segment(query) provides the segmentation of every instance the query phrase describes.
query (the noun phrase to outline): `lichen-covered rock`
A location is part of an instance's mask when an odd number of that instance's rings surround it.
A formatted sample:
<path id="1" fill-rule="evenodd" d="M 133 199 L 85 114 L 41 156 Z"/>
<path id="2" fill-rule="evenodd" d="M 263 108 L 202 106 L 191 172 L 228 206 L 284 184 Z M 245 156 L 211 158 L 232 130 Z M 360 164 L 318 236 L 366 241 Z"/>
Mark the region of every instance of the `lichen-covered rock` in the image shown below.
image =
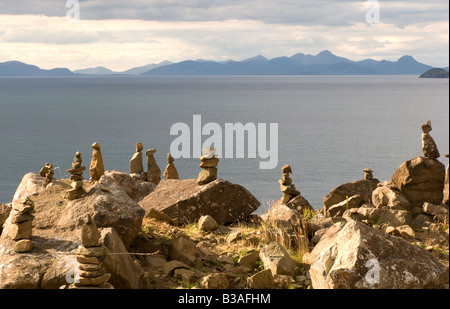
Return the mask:
<path id="1" fill-rule="evenodd" d="M 401 238 L 389 235 L 381 230 L 375 229 L 361 222 L 350 221 L 336 234 L 329 238 L 323 238 L 319 243 L 323 249 L 315 259 L 309 270 L 314 289 L 362 289 L 367 288 L 390 289 L 435 288 L 439 288 L 448 282 L 448 273 L 445 266 L 423 248 L 413 245 Z"/>

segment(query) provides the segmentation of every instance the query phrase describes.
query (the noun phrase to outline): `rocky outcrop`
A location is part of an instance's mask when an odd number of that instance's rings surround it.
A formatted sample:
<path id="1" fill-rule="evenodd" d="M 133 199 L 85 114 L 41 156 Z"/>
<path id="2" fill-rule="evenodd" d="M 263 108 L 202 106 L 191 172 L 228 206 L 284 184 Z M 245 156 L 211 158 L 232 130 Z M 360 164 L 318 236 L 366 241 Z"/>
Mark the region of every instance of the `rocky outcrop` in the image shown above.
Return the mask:
<path id="1" fill-rule="evenodd" d="M 248 191 L 242 186 L 219 179 L 202 186 L 198 185 L 196 179 L 189 179 L 185 180 L 162 180 L 153 192 L 143 199 L 139 204 L 148 213 L 151 207 L 167 215 L 173 219 L 177 218 L 180 224 L 196 222 L 202 215 L 210 215 L 219 225 L 233 222 L 244 219 L 247 217 L 260 206 L 260 202 Z"/>
<path id="2" fill-rule="evenodd" d="M 389 235 L 380 230 L 374 229 L 361 222 L 349 221 L 338 233 L 329 238 L 324 236 L 319 244 L 323 249 L 315 259 L 309 270 L 314 289 L 337 289 L 341 288 L 348 289 L 368 288 L 391 289 L 434 288 L 441 288 L 448 280 L 448 273 L 445 267 L 435 257 L 425 250 L 406 241 L 401 238 Z"/>
<path id="3" fill-rule="evenodd" d="M 286 275 L 293 276 L 297 270 L 297 266 L 288 253 L 284 247 L 280 244 L 276 242 L 272 242 L 262 247 L 259 254 L 260 258 L 264 265 L 265 269 L 270 269 L 273 276 L 278 275 Z"/>
<path id="4" fill-rule="evenodd" d="M 435 204 L 440 204 L 443 199 L 443 192 L 445 177 L 445 166 L 440 162 L 436 160 L 422 157 L 416 157 L 401 164 L 394 173 L 391 179 L 390 183 L 396 190 L 400 192 L 415 206 L 421 207 L 424 202 Z"/>
<path id="5" fill-rule="evenodd" d="M 136 202 L 141 201 L 144 197 L 153 192 L 156 187 L 156 184 L 142 180 L 142 178 L 136 174 L 131 174 L 115 171 L 107 171 L 104 176 L 111 178 L 115 183 L 123 188 L 128 196 Z"/>
<path id="6" fill-rule="evenodd" d="M 378 208 L 387 207 L 391 209 L 402 210 L 411 210 L 411 204 L 407 198 L 400 192 L 396 190 L 393 190 L 391 186 L 387 183 L 383 183 L 378 186 L 372 193 L 372 202 L 374 206 Z"/>
<path id="7" fill-rule="evenodd" d="M 324 199 L 323 202 L 326 210 L 332 206 L 344 201 L 348 198 L 356 195 L 360 195 L 362 199 L 361 201 L 361 205 L 364 203 L 370 203 L 371 201 L 373 191 L 376 189 L 379 182 L 379 180 L 375 179 L 368 180 L 364 179 L 365 180 L 360 180 L 350 183 L 346 183 L 339 186 L 330 191 Z"/>
<path id="8" fill-rule="evenodd" d="M 65 210 L 61 215 L 56 224 L 61 228 L 72 230 L 75 226 L 73 221 L 88 214 L 93 218 L 98 227 L 114 227 L 120 236 L 124 244 L 128 247 L 137 234 L 141 229 L 142 220 L 144 216 L 145 212 L 133 199 L 131 199 L 121 185 L 118 184 L 111 178 L 105 175 L 100 178 L 98 183 L 94 186 L 84 198 L 72 201 L 66 205 Z"/>
<path id="9" fill-rule="evenodd" d="M 346 210 L 350 209 L 359 208 L 364 202 L 364 201 L 363 197 L 359 194 L 352 196 L 334 205 L 330 206 L 327 210 L 327 216 L 332 217 L 342 217 Z"/>

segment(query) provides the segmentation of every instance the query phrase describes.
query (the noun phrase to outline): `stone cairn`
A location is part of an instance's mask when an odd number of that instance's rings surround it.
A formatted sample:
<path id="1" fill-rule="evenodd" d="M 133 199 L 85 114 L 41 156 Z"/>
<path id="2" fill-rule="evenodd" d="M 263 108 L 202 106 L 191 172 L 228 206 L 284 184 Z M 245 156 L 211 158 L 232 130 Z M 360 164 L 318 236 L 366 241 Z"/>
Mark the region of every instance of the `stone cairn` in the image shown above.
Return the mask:
<path id="1" fill-rule="evenodd" d="M 53 171 L 52 169 L 47 172 L 43 185 L 45 187 L 46 187 L 51 183 L 53 182 L 54 178 L 54 169 Z"/>
<path id="2" fill-rule="evenodd" d="M 53 165 L 49 163 L 45 163 L 44 168 L 43 166 L 41 170 L 40 171 L 40 176 L 45 177 L 46 177 L 48 172 L 52 169 L 53 169 Z"/>
<path id="3" fill-rule="evenodd" d="M 13 203 L 12 210 L 7 222 L 8 222 L 2 234 L 2 238 L 9 238 L 15 241 L 17 241 L 14 250 L 19 253 L 30 252 L 33 248 L 35 244 L 31 241 L 32 231 L 32 223 L 34 219 L 33 213 L 35 213 L 34 206 L 34 202 L 29 199 L 25 197 L 20 199 L 17 203 Z"/>
<path id="4" fill-rule="evenodd" d="M 111 289 L 115 288 L 108 282 L 112 274 L 106 272 L 103 266 L 103 263 L 106 257 L 107 249 L 105 246 L 100 244 L 100 240 L 101 236 L 95 223 L 89 215 L 84 220 L 80 233 L 81 245 L 76 249 L 75 254 L 77 254 L 78 270 L 75 275 L 74 282 L 69 287 L 69 289 Z"/>
<path id="5" fill-rule="evenodd" d="M 202 169 L 198 176 L 197 181 L 198 185 L 204 185 L 213 181 L 217 179 L 218 169 L 217 171 L 217 166 L 219 162 L 218 156 L 215 152 L 215 148 L 207 148 L 203 150 L 203 155 L 199 159 L 203 162 L 199 165 Z"/>
<path id="6" fill-rule="evenodd" d="M 82 197 L 87 192 L 83 188 L 83 171 L 87 168 L 84 166 L 82 166 L 82 160 L 80 152 L 76 152 L 73 163 L 72 164 L 72 168 L 67 170 L 71 175 L 70 178 L 72 182 L 71 184 L 72 188 L 71 190 L 67 191 L 66 196 L 69 200 L 77 199 Z"/>
<path id="7" fill-rule="evenodd" d="M 137 143 L 136 146 L 136 151 L 130 161 L 130 174 L 136 174 L 134 173 L 140 174 L 141 174 L 141 176 L 144 171 L 143 164 L 143 154 L 142 156 L 143 144 L 141 143 Z"/>
<path id="8" fill-rule="evenodd" d="M 427 121 L 427 123 L 421 126 L 422 130 L 422 147 L 423 153 L 425 158 L 434 159 L 440 158 L 440 154 L 436 144 L 434 140 L 429 133 L 432 129 L 431 125 L 431 121 Z"/>
<path id="9" fill-rule="evenodd" d="M 164 175 L 165 179 L 179 179 L 179 176 L 176 168 L 174 164 L 173 165 L 174 159 L 168 152 L 166 159 L 168 164 L 169 165 L 167 165 L 163 175 Z"/>
<path id="10" fill-rule="evenodd" d="M 364 173 L 364 179 L 367 180 L 372 180 L 373 178 L 373 171 L 370 169 L 367 168 L 362 170 Z"/>
<path id="11" fill-rule="evenodd" d="M 90 172 L 90 181 L 92 182 L 96 182 L 103 176 L 105 171 L 104 168 L 100 145 L 96 142 L 95 142 L 90 146 L 93 148 L 92 157 L 89 170 Z"/>
<path id="12" fill-rule="evenodd" d="M 289 174 L 293 172 L 290 165 L 286 165 L 282 167 L 282 178 L 279 180 L 281 192 L 283 193 L 283 204 L 287 203 L 293 198 L 300 195 L 300 191 L 296 189 L 294 184 L 292 184 L 292 180 L 289 176 Z"/>
<path id="13" fill-rule="evenodd" d="M 157 184 L 160 182 L 161 178 L 161 171 L 155 160 L 154 155 L 155 152 L 156 154 L 156 149 L 148 149 L 145 153 L 147 157 L 147 181 L 152 183 Z"/>

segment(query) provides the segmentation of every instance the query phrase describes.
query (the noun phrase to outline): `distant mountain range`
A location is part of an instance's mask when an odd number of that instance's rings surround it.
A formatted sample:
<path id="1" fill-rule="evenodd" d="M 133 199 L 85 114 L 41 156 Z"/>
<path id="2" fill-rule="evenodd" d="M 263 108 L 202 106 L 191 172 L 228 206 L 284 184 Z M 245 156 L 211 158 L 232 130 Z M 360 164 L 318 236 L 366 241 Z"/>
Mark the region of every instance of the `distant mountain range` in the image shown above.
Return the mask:
<path id="1" fill-rule="evenodd" d="M 100 67 L 71 71 L 64 68 L 49 70 L 43 70 L 35 66 L 15 61 L 0 63 L 0 76 L 74 76 L 97 75 L 113 75 L 134 76 L 138 75 L 149 76 L 201 76 L 250 75 L 420 75 L 433 67 L 419 62 L 410 56 L 404 56 L 395 61 L 366 59 L 361 61 L 354 61 L 335 55 L 327 50 L 315 55 L 299 53 L 289 57 L 280 57 L 268 59 L 260 55 L 241 61 L 230 60 L 226 61 L 190 60 L 174 63 L 167 61 L 156 64 L 151 64 L 134 68 L 121 72 L 116 72 L 104 67 Z M 448 71 L 448 67 L 443 68 Z"/>

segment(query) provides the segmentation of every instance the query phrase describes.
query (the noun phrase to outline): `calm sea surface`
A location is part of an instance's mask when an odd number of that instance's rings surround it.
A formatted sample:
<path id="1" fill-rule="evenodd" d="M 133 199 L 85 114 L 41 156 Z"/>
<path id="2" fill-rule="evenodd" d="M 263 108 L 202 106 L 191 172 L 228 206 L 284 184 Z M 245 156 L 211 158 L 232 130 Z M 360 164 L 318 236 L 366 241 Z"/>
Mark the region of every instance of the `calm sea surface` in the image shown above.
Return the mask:
<path id="1" fill-rule="evenodd" d="M 433 129 L 431 133 L 441 152 L 441 162 L 448 163 L 443 154 L 449 151 L 449 79 L 420 79 L 415 76 L 272 76 L 266 77 L 124 77 L 16 78 L 0 78 L 0 202 L 7 203 L 11 201 L 16 188 L 24 174 L 31 172 L 38 173 L 46 161 L 56 166 L 55 177 L 66 178 L 76 151 L 81 151 L 85 166 L 89 167 L 92 151 L 91 144 L 96 141 L 101 145 L 105 169 L 128 172 L 130 159 L 134 152 L 136 142 L 143 142 L 144 149 L 157 148 L 156 159 L 162 171 L 166 165 L 165 157 L 175 136 L 169 135 L 173 123 L 184 122 L 192 129 L 193 115 L 201 115 L 203 124 L 214 122 L 224 128 L 225 123 L 279 123 L 278 166 L 272 170 L 259 170 L 259 159 L 221 159 L 219 165 L 219 178 L 243 185 L 262 202 L 261 212 L 265 211 L 264 206 L 281 197 L 278 180 L 281 176 L 281 166 L 291 164 L 293 171 L 291 178 L 304 197 L 316 208 L 321 207 L 323 198 L 333 188 L 343 183 L 363 179 L 363 168 L 372 168 L 375 177 L 382 181 L 389 180 L 396 168 L 403 162 L 421 154 L 421 124 L 431 119 Z M 175 163 L 181 178 L 197 178 L 199 158 L 177 159 Z M 88 170 L 84 179 L 90 179 Z"/>

